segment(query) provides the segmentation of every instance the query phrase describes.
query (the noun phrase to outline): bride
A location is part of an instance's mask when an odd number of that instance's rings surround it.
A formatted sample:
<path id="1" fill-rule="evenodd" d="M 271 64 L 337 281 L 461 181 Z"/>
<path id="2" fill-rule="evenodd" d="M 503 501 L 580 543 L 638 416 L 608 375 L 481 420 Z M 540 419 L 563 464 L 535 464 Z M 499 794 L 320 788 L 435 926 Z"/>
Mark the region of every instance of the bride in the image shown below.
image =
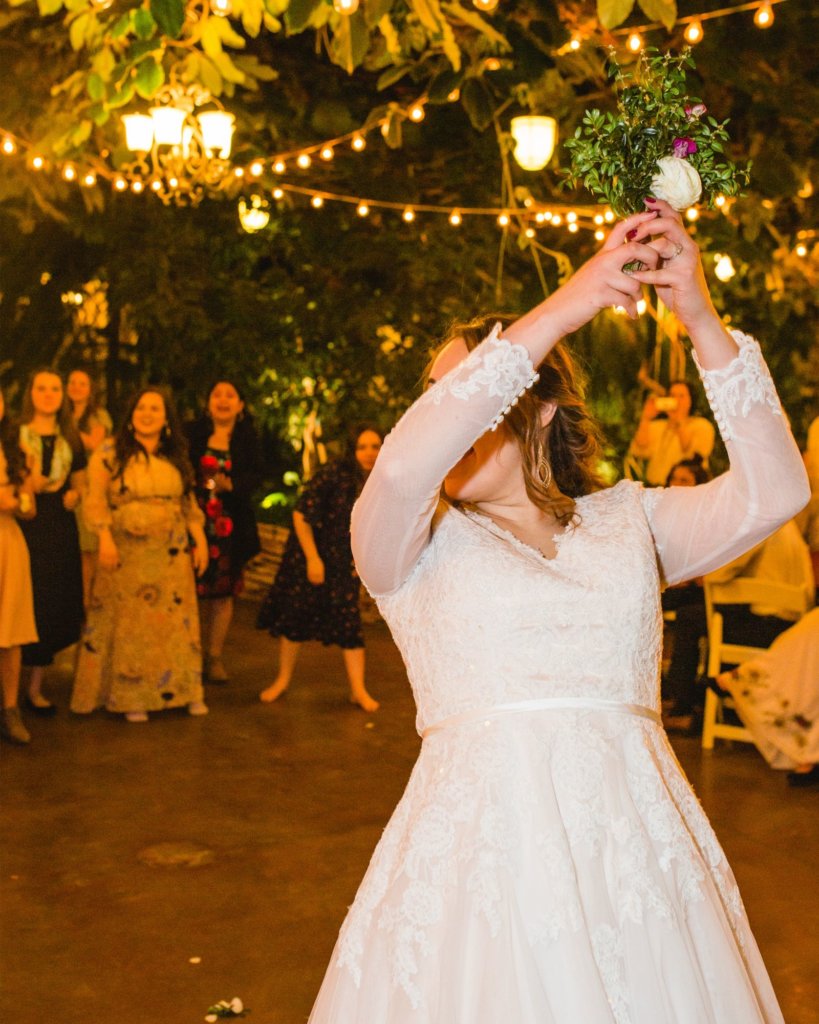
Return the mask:
<path id="1" fill-rule="evenodd" d="M 603 248 L 560 289 L 509 327 L 496 326 L 474 347 L 474 328 L 452 338 L 432 364 L 431 385 L 390 434 L 353 513 L 352 537 L 357 566 L 403 653 L 417 705 L 422 752 L 341 930 L 309 1024 L 780 1024 L 784 1022 L 725 856 L 666 739 L 659 713 L 660 587 L 700 576 L 736 557 L 794 515 L 809 500 L 805 472 L 756 340 L 724 327 L 711 302 L 696 246 L 669 205 L 648 199 L 651 208 L 616 225 Z M 569 356 L 559 341 L 614 304 L 634 315 L 643 284 L 652 285 L 686 327 L 712 409 L 731 457 L 731 471 L 701 487 L 646 490 L 631 480 L 603 490 L 594 476 L 595 440 Z M 628 274 L 622 266 L 635 259 L 645 268 Z"/>

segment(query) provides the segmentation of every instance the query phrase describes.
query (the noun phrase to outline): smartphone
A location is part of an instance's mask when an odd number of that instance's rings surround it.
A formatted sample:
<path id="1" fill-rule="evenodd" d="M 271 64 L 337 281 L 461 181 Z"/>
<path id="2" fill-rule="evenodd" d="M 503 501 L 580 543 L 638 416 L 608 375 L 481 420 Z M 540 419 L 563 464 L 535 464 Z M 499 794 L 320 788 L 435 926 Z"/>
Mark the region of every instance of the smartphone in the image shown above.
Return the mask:
<path id="1" fill-rule="evenodd" d="M 669 396 L 660 396 L 655 399 L 655 407 L 660 412 L 666 412 L 671 411 L 677 408 L 678 401 L 675 397 Z"/>

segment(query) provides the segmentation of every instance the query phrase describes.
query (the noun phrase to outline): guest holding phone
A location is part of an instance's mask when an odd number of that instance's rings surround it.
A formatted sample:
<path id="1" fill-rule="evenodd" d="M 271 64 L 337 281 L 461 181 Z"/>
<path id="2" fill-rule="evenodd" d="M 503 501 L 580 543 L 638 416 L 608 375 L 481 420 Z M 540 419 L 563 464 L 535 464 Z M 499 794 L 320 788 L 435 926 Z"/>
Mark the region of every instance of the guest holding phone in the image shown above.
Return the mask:
<path id="1" fill-rule="evenodd" d="M 681 461 L 692 459 L 696 455 L 701 456 L 705 469 L 714 446 L 715 432 L 713 425 L 706 419 L 692 414 L 694 399 L 691 385 L 682 380 L 671 383 L 667 396 L 650 396 L 645 403 L 639 425 L 629 449 L 629 455 L 646 460 L 645 479 L 648 484 L 655 486 L 664 485 L 671 469 Z"/>

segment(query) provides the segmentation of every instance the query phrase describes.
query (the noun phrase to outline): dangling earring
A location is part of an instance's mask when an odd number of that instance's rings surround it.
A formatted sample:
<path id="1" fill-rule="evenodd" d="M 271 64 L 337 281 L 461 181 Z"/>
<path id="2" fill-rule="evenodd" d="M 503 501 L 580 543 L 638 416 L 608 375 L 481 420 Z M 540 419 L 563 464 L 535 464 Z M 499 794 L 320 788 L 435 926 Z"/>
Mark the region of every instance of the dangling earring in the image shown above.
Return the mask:
<path id="1" fill-rule="evenodd" d="M 551 466 L 546 456 L 545 447 L 539 440 L 536 447 L 536 456 L 535 475 L 543 488 L 547 490 L 553 480 L 553 475 Z"/>
<path id="2" fill-rule="evenodd" d="M 132 422 L 128 422 L 127 429 L 129 433 L 134 434 L 134 427 Z"/>

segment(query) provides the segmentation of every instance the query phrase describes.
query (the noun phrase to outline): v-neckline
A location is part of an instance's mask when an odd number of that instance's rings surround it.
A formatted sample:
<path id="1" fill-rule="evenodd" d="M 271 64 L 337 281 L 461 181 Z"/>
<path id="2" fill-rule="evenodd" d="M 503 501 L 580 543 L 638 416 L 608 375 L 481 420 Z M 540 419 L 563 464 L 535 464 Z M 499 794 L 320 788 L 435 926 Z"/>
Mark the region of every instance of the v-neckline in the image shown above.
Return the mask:
<path id="1" fill-rule="evenodd" d="M 487 530 L 500 539 L 509 543 L 518 550 L 529 557 L 536 559 L 538 563 L 555 564 L 559 559 L 564 546 L 564 542 L 576 531 L 576 526 L 564 527 L 560 532 L 553 535 L 555 550 L 554 556 L 548 556 L 539 548 L 532 545 L 516 536 L 512 531 L 502 526 L 489 516 L 476 509 L 460 507 L 463 514 L 473 522 Z"/>

